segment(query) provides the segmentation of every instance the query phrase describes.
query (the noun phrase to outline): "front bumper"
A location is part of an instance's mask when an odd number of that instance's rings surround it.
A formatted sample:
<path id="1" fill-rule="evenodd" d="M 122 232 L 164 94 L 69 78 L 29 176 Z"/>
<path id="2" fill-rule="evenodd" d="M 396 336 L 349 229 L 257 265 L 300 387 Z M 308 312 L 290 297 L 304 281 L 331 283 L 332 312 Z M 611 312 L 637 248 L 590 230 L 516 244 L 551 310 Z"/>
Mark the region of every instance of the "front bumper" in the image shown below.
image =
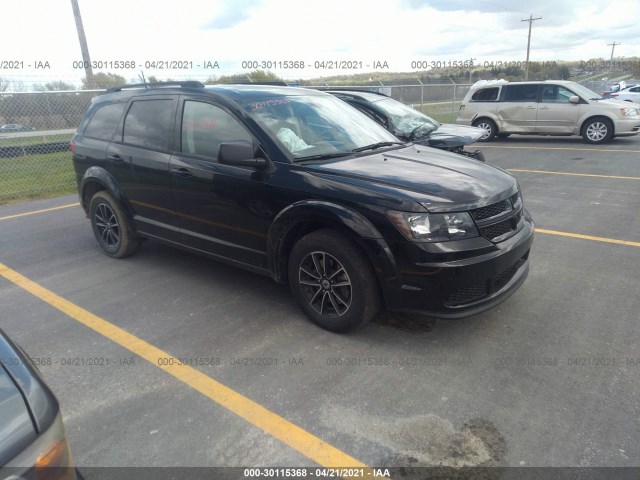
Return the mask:
<path id="1" fill-rule="evenodd" d="M 529 269 L 529 254 L 534 234 L 534 224 L 529 214 L 525 212 L 523 228 L 514 236 L 489 248 L 479 248 L 476 254 L 469 252 L 443 252 L 440 256 L 425 252 L 422 244 L 410 244 L 398 245 L 394 248 L 400 281 L 391 293 L 385 296 L 388 309 L 396 311 L 418 313 L 441 318 L 460 318 L 472 315 L 491 308 L 505 300 L 519 288 L 527 277 Z"/>
<path id="2" fill-rule="evenodd" d="M 637 135 L 640 131 L 640 119 L 636 118 L 629 119 L 620 119 L 616 120 L 614 127 L 615 135 L 616 137 L 623 136 L 630 136 Z"/>

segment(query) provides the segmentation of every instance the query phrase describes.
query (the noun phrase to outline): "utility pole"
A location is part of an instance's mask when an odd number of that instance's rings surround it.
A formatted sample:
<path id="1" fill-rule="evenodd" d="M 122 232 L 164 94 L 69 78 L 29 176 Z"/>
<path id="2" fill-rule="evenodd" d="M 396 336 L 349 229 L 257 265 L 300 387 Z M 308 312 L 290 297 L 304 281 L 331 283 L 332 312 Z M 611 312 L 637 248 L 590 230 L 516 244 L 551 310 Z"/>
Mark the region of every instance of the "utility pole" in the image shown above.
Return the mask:
<path id="1" fill-rule="evenodd" d="M 95 88 L 94 78 L 88 47 L 85 35 L 81 16 L 77 0 L 71 0 L 72 7 L 79 39 L 87 83 L 87 87 L 91 89 Z"/>
<path id="2" fill-rule="evenodd" d="M 608 81 L 611 82 L 611 78 L 612 64 L 615 46 L 617 45 L 621 45 L 621 43 L 616 43 L 615 41 L 611 44 L 607 44 L 607 46 L 612 46 L 610 61 L 608 75 Z"/>
<path id="3" fill-rule="evenodd" d="M 533 18 L 531 13 L 529 19 L 523 19 L 520 21 L 525 22 L 529 22 L 528 40 L 527 47 L 526 63 L 525 70 L 525 80 L 528 80 L 529 68 L 529 63 L 530 45 L 532 25 L 533 21 L 539 20 L 543 18 L 541 17 Z"/>

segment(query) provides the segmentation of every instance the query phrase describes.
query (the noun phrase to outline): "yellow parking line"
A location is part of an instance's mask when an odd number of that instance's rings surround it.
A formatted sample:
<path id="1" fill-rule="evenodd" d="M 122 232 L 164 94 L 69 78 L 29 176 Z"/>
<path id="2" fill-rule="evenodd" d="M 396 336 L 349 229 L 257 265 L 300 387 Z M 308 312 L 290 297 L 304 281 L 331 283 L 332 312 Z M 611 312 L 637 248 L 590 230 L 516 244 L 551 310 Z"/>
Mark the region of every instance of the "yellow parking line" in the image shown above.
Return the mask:
<path id="1" fill-rule="evenodd" d="M 563 147 L 546 147 L 524 146 L 508 146 L 486 145 L 480 145 L 476 143 L 474 147 L 486 148 L 507 149 L 515 149 L 538 150 L 565 150 L 580 151 L 603 152 L 611 152 L 634 153 L 640 153 L 640 150 L 611 149 L 593 148 L 585 148 Z"/>
<path id="2" fill-rule="evenodd" d="M 136 336 L 65 299 L 0 263 L 0 275 L 63 313 L 158 367 L 192 388 L 294 449 L 323 467 L 331 468 L 348 467 L 365 469 L 365 476 L 372 476 L 372 469 L 345 453 L 273 412 L 199 371 L 187 365 L 178 365 L 179 360 L 171 355 Z"/>
<path id="3" fill-rule="evenodd" d="M 640 177 L 626 176 L 602 175 L 596 174 L 571 173 L 567 172 L 545 171 L 539 170 L 517 169 L 507 169 L 508 171 L 513 172 L 535 173 L 546 174 L 550 174 L 572 176 L 592 177 L 599 178 L 617 179 L 636 180 L 640 180 Z"/>
<path id="4" fill-rule="evenodd" d="M 604 237 L 600 237 L 578 234 L 566 232 L 550 230 L 536 228 L 534 232 L 539 233 L 561 236 L 581 239 L 600 242 L 610 243 L 631 246 L 640 247 L 640 242 L 636 242 L 623 240 L 613 239 Z"/>
<path id="5" fill-rule="evenodd" d="M 79 205 L 79 203 L 70 204 L 56 207 L 34 211 L 2 217 L 0 217 L 0 221 L 15 218 L 42 213 L 73 207 Z"/>

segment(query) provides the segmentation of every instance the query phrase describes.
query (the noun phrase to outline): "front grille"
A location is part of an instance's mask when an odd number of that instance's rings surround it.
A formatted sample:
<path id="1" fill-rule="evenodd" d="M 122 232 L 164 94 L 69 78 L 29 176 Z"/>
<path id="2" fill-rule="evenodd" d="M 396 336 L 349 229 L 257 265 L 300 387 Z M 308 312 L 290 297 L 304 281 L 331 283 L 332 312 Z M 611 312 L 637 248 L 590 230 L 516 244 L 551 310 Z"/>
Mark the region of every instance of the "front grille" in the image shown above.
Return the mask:
<path id="1" fill-rule="evenodd" d="M 459 289 L 448 295 L 444 303 L 447 306 L 462 305 L 484 297 L 488 294 L 487 282 L 482 282 L 477 284 Z"/>
<path id="2" fill-rule="evenodd" d="M 507 239 L 518 231 L 518 226 L 522 217 L 522 201 L 520 192 L 516 192 L 506 200 L 501 201 L 493 204 L 470 211 L 470 213 L 477 225 L 480 233 L 483 237 L 491 241 L 502 241 Z"/>
<path id="3" fill-rule="evenodd" d="M 484 207 L 470 211 L 471 215 L 475 221 L 479 221 L 496 216 L 512 209 L 512 206 L 510 202 L 506 200 Z"/>
<path id="4" fill-rule="evenodd" d="M 497 291 L 504 287 L 507 283 L 511 280 L 518 270 L 527 259 L 521 259 L 513 265 L 501 272 L 496 276 L 494 282 L 496 292 Z"/>
<path id="5" fill-rule="evenodd" d="M 510 218 L 499 223 L 488 226 L 489 227 L 480 228 L 480 232 L 482 236 L 490 240 L 494 239 L 501 236 L 513 231 L 514 230 L 513 223 L 511 218 Z"/>
<path id="6" fill-rule="evenodd" d="M 529 255 L 529 250 L 524 255 L 513 264 L 502 271 L 494 277 L 472 285 L 460 288 L 449 294 L 444 302 L 444 306 L 451 307 L 462 306 L 480 300 L 489 295 L 500 291 L 511 281 L 518 271 L 526 262 Z"/>

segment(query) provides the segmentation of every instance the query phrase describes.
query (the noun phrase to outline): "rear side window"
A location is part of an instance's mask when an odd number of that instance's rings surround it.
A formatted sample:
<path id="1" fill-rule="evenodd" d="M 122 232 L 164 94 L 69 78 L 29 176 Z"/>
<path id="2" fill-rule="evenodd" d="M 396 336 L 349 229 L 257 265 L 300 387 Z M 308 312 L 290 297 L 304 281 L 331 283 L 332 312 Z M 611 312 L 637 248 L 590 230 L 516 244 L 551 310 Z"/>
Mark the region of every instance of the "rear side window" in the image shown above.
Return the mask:
<path id="1" fill-rule="evenodd" d="M 173 119 L 175 111 L 173 101 L 169 99 L 159 99 L 155 100 L 142 100 L 133 102 L 128 112 L 124 123 L 123 142 L 134 145 L 156 150 L 168 150 L 172 132 Z"/>
<path id="2" fill-rule="evenodd" d="M 473 101 L 495 101 L 498 99 L 499 89 L 498 87 L 488 88 L 480 89 L 474 93 L 471 99 Z"/>
<path id="3" fill-rule="evenodd" d="M 537 101 L 537 95 L 538 85 L 534 84 L 529 84 L 525 85 L 508 85 L 502 88 L 505 92 L 504 97 L 504 101 L 509 102 L 533 102 Z"/>
<path id="4" fill-rule="evenodd" d="M 123 113 L 127 103 L 115 103 L 103 106 L 96 110 L 96 111 L 89 121 L 83 133 L 86 137 L 109 141 L 113 139 L 116 127 Z"/>

